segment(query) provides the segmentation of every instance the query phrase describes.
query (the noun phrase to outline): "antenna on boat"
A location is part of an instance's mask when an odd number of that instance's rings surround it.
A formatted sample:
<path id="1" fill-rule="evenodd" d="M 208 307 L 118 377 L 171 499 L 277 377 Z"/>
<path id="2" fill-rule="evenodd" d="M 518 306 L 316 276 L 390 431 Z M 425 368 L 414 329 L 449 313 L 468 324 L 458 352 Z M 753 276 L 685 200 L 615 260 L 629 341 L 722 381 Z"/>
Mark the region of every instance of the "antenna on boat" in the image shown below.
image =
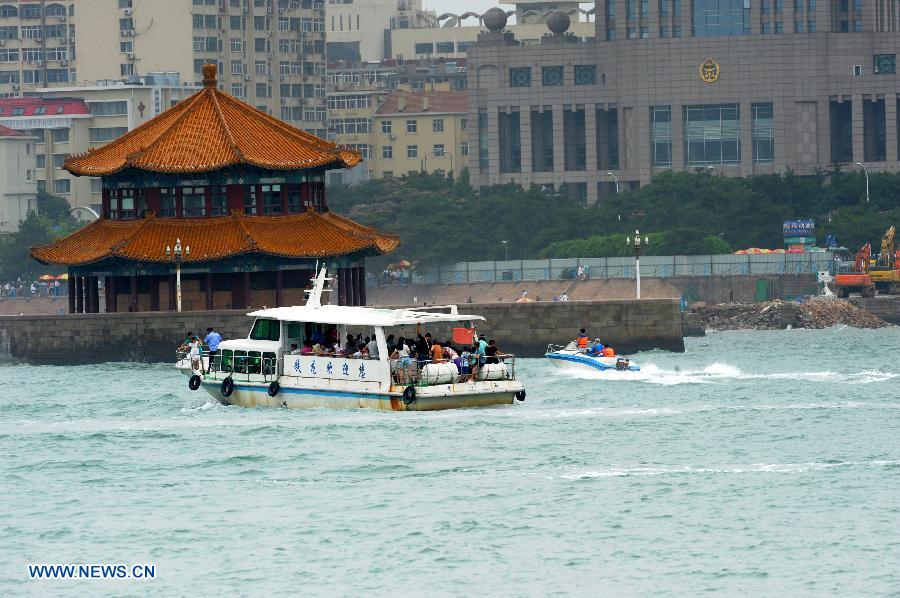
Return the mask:
<path id="1" fill-rule="evenodd" d="M 325 288 L 325 283 L 334 280 L 331 278 L 326 278 L 326 267 L 323 265 L 319 271 L 318 266 L 318 262 L 317 260 L 316 267 L 318 271 L 317 274 L 313 280 L 313 287 L 310 289 L 306 289 L 305 292 L 308 295 L 306 303 L 306 307 L 321 307 L 321 297 L 323 292 L 330 292 L 332 289 Z"/>

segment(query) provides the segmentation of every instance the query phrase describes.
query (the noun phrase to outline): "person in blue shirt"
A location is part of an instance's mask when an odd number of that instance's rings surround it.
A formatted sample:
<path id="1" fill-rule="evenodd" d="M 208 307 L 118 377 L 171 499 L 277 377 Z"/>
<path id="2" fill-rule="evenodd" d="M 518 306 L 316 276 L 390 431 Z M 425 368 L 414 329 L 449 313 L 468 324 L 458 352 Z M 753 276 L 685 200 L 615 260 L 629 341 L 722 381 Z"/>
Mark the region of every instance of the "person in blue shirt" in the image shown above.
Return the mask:
<path id="1" fill-rule="evenodd" d="M 214 366 L 214 359 L 217 353 L 219 345 L 222 341 L 221 335 L 215 331 L 213 327 L 209 327 L 207 330 L 207 334 L 203 342 L 209 347 L 209 360 L 207 372 Z"/>
<path id="2" fill-rule="evenodd" d="M 476 353 L 479 360 L 479 364 L 484 364 L 486 356 L 486 350 L 488 346 L 488 342 L 485 340 L 485 336 L 483 335 L 479 335 Z"/>

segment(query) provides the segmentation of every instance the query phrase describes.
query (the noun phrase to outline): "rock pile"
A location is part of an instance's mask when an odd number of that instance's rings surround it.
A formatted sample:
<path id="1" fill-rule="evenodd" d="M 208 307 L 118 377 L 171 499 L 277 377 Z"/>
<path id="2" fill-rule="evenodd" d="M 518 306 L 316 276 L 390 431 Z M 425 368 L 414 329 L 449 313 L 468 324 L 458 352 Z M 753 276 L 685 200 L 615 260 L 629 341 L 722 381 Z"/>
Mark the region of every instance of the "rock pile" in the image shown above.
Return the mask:
<path id="1" fill-rule="evenodd" d="M 815 298 L 801 304 L 783 301 L 776 301 L 757 303 L 731 303 L 697 308 L 697 318 L 705 330 L 734 330 L 749 329 L 768 330 L 792 328 L 813 328 L 817 329 L 843 325 L 859 328 L 879 328 L 889 325 L 876 316 L 843 300 Z"/>

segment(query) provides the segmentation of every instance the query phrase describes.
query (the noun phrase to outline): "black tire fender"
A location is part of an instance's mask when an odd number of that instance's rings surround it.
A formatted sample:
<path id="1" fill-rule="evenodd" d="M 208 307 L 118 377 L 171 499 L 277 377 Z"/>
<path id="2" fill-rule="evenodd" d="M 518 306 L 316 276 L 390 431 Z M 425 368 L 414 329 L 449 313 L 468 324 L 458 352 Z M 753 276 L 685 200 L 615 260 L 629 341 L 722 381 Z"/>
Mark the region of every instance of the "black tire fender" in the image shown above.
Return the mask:
<path id="1" fill-rule="evenodd" d="M 195 391 L 200 387 L 201 383 L 201 377 L 197 374 L 193 374 L 189 379 L 188 385 L 190 390 Z"/>
<path id="2" fill-rule="evenodd" d="M 524 389 L 515 393 L 515 399 L 521 402 L 524 402 L 526 397 L 526 392 Z"/>
<path id="3" fill-rule="evenodd" d="M 268 390 L 268 396 L 273 397 L 277 396 L 280 390 L 280 385 L 276 380 L 270 383 Z"/>
<path id="4" fill-rule="evenodd" d="M 224 397 L 230 397 L 234 390 L 234 385 L 232 377 L 228 376 L 222 381 L 220 389 L 221 393 Z"/>
<path id="5" fill-rule="evenodd" d="M 409 406 L 417 400 L 416 393 L 416 388 L 411 385 L 404 390 L 402 399 L 405 405 Z"/>

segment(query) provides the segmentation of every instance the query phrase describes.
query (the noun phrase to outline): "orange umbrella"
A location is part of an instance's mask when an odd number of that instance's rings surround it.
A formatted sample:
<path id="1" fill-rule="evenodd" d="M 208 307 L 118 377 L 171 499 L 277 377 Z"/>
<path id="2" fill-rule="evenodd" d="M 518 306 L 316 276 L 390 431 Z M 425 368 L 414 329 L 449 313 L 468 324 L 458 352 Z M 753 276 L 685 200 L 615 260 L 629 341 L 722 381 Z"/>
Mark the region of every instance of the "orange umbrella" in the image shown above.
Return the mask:
<path id="1" fill-rule="evenodd" d="M 43 281 L 55 280 L 55 276 L 48 274 L 46 274 L 39 277 L 38 280 Z"/>
<path id="2" fill-rule="evenodd" d="M 56 277 L 57 280 L 67 280 L 69 279 L 69 275 L 66 273 L 64 273 Z"/>

